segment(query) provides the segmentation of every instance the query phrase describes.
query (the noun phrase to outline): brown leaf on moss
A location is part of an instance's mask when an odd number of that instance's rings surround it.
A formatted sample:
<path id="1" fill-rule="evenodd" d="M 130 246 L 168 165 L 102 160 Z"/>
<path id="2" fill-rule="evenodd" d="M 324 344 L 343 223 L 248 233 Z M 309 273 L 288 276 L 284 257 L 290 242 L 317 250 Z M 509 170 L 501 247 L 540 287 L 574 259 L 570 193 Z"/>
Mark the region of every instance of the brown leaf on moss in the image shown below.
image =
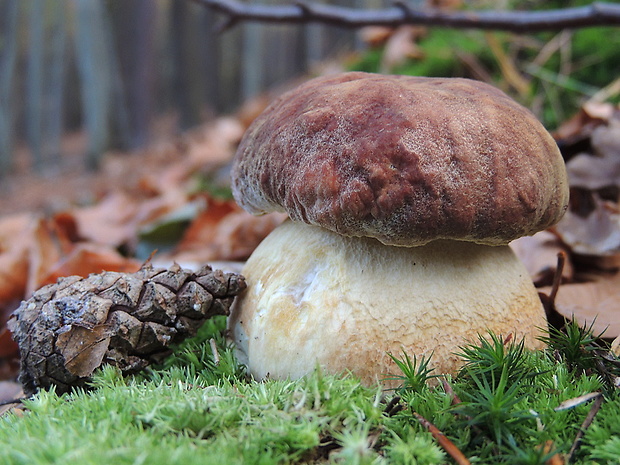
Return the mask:
<path id="1" fill-rule="evenodd" d="M 171 346 L 196 333 L 205 320 L 215 315 L 227 315 L 235 296 L 246 288 L 244 277 L 234 273 L 224 273 L 206 266 L 195 273 L 175 265 L 169 269 L 157 269 L 147 266 L 132 274 L 111 272 L 90 275 L 87 279 L 76 276 L 65 277 L 38 290 L 14 312 L 8 324 L 19 347 L 21 357 L 20 380 L 27 395 L 43 388 L 56 387 L 57 392 L 66 392 L 77 386 L 86 386 L 93 372 L 103 363 L 113 364 L 126 373 L 134 372 L 167 355 Z"/>

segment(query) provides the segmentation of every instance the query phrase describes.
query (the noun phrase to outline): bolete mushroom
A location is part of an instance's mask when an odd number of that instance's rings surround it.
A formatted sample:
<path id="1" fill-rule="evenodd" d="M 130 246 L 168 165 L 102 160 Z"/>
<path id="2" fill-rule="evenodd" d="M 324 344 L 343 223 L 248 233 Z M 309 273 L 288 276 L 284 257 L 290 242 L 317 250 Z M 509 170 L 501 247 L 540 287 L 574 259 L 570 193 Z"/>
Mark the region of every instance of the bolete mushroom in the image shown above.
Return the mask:
<path id="1" fill-rule="evenodd" d="M 567 208 L 568 188 L 564 163 L 555 142 L 534 115 L 491 85 L 466 79 L 376 75 L 356 72 L 314 79 L 279 97 L 253 123 L 245 133 L 233 163 L 232 189 L 238 204 L 255 215 L 284 210 L 291 217 L 261 243 L 242 269 L 249 288 L 235 304 L 229 322 L 230 334 L 254 377 L 301 377 L 320 365 L 329 372 L 351 371 L 369 385 L 396 371 L 389 353 L 431 357 L 430 365 L 443 374 L 458 369 L 457 348 L 489 331 L 524 339 L 527 347 L 536 348 L 543 344 L 536 338 L 547 323 L 538 295 L 526 271 L 507 244 L 513 239 L 545 229 L 558 221 Z"/>

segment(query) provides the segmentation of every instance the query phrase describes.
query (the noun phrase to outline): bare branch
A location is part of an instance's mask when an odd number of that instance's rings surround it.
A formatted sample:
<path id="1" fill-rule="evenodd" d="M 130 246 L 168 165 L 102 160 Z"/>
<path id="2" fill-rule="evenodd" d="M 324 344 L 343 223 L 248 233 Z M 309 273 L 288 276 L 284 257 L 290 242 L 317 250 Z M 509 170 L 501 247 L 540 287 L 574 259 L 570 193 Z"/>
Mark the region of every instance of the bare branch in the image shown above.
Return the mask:
<path id="1" fill-rule="evenodd" d="M 364 10 L 330 5 L 310 3 L 298 1 L 289 5 L 271 5 L 249 4 L 236 0 L 191 0 L 226 15 L 226 28 L 242 21 L 255 21 L 277 23 L 321 23 L 352 28 L 374 25 L 378 25 L 394 27 L 407 24 L 456 28 L 470 28 L 492 30 L 502 30 L 522 33 L 601 26 L 620 26 L 620 4 L 601 3 L 595 2 L 587 6 L 554 10 L 534 11 L 501 11 L 497 10 L 448 12 L 443 10 L 423 9 L 415 9 L 404 0 L 394 0 L 394 6 L 384 9 L 372 9 Z"/>

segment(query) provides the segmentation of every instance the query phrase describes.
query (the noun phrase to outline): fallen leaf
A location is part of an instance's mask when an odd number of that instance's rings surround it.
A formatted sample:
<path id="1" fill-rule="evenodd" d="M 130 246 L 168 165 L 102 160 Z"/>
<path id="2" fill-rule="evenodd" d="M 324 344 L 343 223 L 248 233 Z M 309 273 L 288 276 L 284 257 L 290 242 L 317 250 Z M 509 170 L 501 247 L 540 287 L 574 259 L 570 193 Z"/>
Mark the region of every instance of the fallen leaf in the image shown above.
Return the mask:
<path id="1" fill-rule="evenodd" d="M 607 124 L 596 127 L 593 131 L 591 137 L 591 144 L 596 154 L 608 159 L 617 161 L 620 157 L 620 116 L 617 118 L 610 118 Z"/>
<path id="2" fill-rule="evenodd" d="M 510 243 L 510 246 L 517 256 L 525 266 L 536 286 L 550 285 L 553 279 L 556 270 L 558 258 L 558 253 L 565 251 L 566 247 L 561 242 L 556 235 L 548 231 L 541 231 L 532 236 L 522 237 Z M 572 279 L 574 271 L 571 263 L 567 261 L 562 271 L 562 277 L 566 280 Z"/>
<path id="3" fill-rule="evenodd" d="M 25 291 L 25 295 L 30 295 L 37 289 L 42 286 L 45 278 L 52 266 L 59 261 L 62 255 L 62 250 L 59 242 L 48 222 L 41 217 L 33 224 L 32 233 L 31 244 L 29 248 L 29 259 L 28 278 Z"/>
<path id="4" fill-rule="evenodd" d="M 602 269 L 616 268 L 620 263 L 620 214 L 614 204 L 594 197 L 594 210 L 587 216 L 583 217 L 569 210 L 555 227 L 555 230 L 564 243 L 569 247 L 573 254 L 579 255 L 590 259 L 595 263 L 599 257 L 598 264 Z"/>
<path id="5" fill-rule="evenodd" d="M 0 329 L 0 359 L 6 359 L 13 356 L 17 354 L 18 350 L 17 345 L 13 340 L 10 332 L 6 328 Z"/>
<path id="6" fill-rule="evenodd" d="M 250 214 L 243 210 L 233 201 L 210 200 L 207 209 L 193 221 L 183 238 L 168 259 L 180 262 L 224 260 L 245 260 L 265 237 L 287 217 L 284 213 L 273 213 L 257 217 Z"/>
<path id="7" fill-rule="evenodd" d="M 108 325 L 100 325 L 93 328 L 85 328 L 78 326 L 72 326 L 66 331 L 58 335 L 56 343 L 56 348 L 65 361 L 64 367 L 72 374 L 81 378 L 91 376 L 95 370 L 101 365 L 110 344 L 110 337 Z"/>
<path id="8" fill-rule="evenodd" d="M 592 326 L 592 331 L 597 335 L 601 333 L 607 338 L 614 338 L 620 336 L 620 274 L 604 275 L 593 277 L 591 282 L 564 284 L 560 286 L 555 301 L 555 308 L 563 316 L 568 319 L 573 319 L 585 328 Z M 549 289 L 543 287 L 540 291 L 548 293 Z"/>
<path id="9" fill-rule="evenodd" d="M 260 95 L 246 100 L 241 106 L 236 115 L 244 131 L 248 128 L 253 121 L 265 110 L 272 100 L 273 98 L 265 93 L 261 93 Z"/>
<path id="10" fill-rule="evenodd" d="M 611 344 L 610 349 L 616 356 L 620 357 L 620 336 L 618 337 L 616 337 Z"/>
<path id="11" fill-rule="evenodd" d="M 598 190 L 610 186 L 616 186 L 620 185 L 620 158 L 614 159 L 593 156 L 585 153 L 581 153 L 572 158 L 568 161 L 566 165 L 569 182 L 570 186 L 591 190 Z"/>
<path id="12" fill-rule="evenodd" d="M 187 195 L 179 189 L 170 189 L 161 195 L 151 198 L 137 199 L 122 191 L 113 192 L 107 196 L 99 203 L 90 207 L 79 208 L 63 213 L 72 215 L 77 226 L 78 234 L 82 240 L 117 247 L 135 243 L 139 229 L 145 225 L 162 217 L 187 203 Z"/>
<path id="13" fill-rule="evenodd" d="M 592 99 L 585 102 L 584 103 L 581 108 L 585 115 L 592 119 L 596 119 L 604 121 L 608 121 L 612 119 L 617 112 L 616 107 L 611 103 Z"/>
<path id="14" fill-rule="evenodd" d="M 213 259 L 224 260 L 244 260 L 248 258 L 254 250 L 266 236 L 285 220 L 288 216 L 282 213 L 272 213 L 260 216 L 253 216 L 244 211 L 239 211 L 227 215 L 218 225 L 215 237 L 213 242 L 214 247 L 217 251 L 217 256 Z"/>
<path id="15" fill-rule="evenodd" d="M 183 237 L 177 246 L 175 251 L 185 251 L 198 249 L 207 246 L 212 243 L 216 235 L 217 228 L 221 221 L 228 215 L 232 213 L 241 211 L 240 207 L 232 200 L 226 200 L 208 199 L 207 207 L 194 219 L 186 231 Z"/>
<path id="16" fill-rule="evenodd" d="M 5 405 L 0 405 L 0 416 L 13 409 L 21 405 L 19 399 L 25 396 L 24 395 L 21 385 L 19 383 L 12 381 L 0 381 L 0 402 Z M 10 404 L 5 402 L 11 401 L 15 400 L 18 402 Z"/>
<path id="17" fill-rule="evenodd" d="M 360 29 L 358 34 L 361 41 L 371 47 L 377 47 L 381 46 L 386 43 L 393 33 L 395 29 L 390 27 L 382 26 L 367 26 Z"/>
<path id="18" fill-rule="evenodd" d="M 571 118 L 563 122 L 553 134 L 554 138 L 559 141 L 563 145 L 569 144 L 581 139 L 589 138 L 595 128 L 606 123 L 613 113 L 613 106 L 609 104 L 603 104 L 606 108 L 603 112 L 601 108 L 595 105 L 587 106 L 582 106 L 578 112 Z"/>
<path id="19" fill-rule="evenodd" d="M 92 273 L 100 273 L 104 271 L 133 272 L 137 271 L 141 267 L 141 262 L 132 258 L 124 257 L 113 248 L 105 245 L 92 243 L 81 243 L 76 245 L 73 251 L 49 268 L 45 277 L 41 279 L 40 286 L 53 283 L 60 277 L 69 276 L 77 276 L 86 277 Z"/>
<path id="20" fill-rule="evenodd" d="M 96 204 L 92 206 L 72 209 L 71 211 L 63 212 L 63 215 L 71 215 L 76 225 L 79 237 L 83 240 L 110 245 L 116 247 L 131 241 L 136 235 L 137 230 L 136 219 L 139 207 L 139 203 L 127 194 L 119 191 L 109 194 Z"/>
<path id="21" fill-rule="evenodd" d="M 200 168 L 206 164 L 211 165 L 220 165 L 231 160 L 237 145 L 241 139 L 245 130 L 243 125 L 237 118 L 227 117 L 222 117 L 207 125 L 198 128 L 186 134 L 188 147 L 186 155 L 188 159 L 194 168 Z"/>
<path id="22" fill-rule="evenodd" d="M 22 299 L 28 278 L 28 271 L 29 267 L 28 263 L 30 244 L 30 239 L 29 232 L 32 222 L 35 221 L 35 216 L 30 214 L 19 214 L 10 216 L 0 219 L 0 304 L 5 304 L 13 299 Z"/>
<path id="23" fill-rule="evenodd" d="M 544 463 L 547 465 L 564 465 L 565 461 L 562 455 L 556 452 Z M 557 449 L 556 448 L 552 440 L 546 440 L 542 448 L 545 455 L 548 456 Z"/>
<path id="24" fill-rule="evenodd" d="M 423 29 L 419 27 L 409 26 L 401 26 L 393 32 L 387 41 L 381 58 L 380 69 L 384 72 L 389 72 L 409 59 L 420 59 L 424 57 L 424 52 L 416 43 L 417 38 L 422 34 Z"/>

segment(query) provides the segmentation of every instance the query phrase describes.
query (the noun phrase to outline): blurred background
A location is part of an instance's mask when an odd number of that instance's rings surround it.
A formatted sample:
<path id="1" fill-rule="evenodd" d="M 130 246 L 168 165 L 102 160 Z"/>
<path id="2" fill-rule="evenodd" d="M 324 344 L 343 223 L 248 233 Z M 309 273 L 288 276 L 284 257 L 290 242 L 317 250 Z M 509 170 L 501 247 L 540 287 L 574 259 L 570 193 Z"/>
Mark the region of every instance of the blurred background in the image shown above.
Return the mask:
<path id="1" fill-rule="evenodd" d="M 293 25 L 242 23 L 220 33 L 215 30 L 224 18 L 205 7 L 188 0 L 0 0 L 0 175 L 34 171 L 49 176 L 77 163 L 91 169 L 97 166 L 106 150 L 134 152 L 159 139 L 173 136 L 225 114 L 233 114 L 245 105 L 274 94 L 298 78 L 338 70 L 356 70 L 434 76 L 465 76 L 493 83 L 533 110 L 551 130 L 575 113 L 586 100 L 617 101 L 620 70 L 620 28 L 591 28 L 522 35 L 500 32 L 413 27 L 390 29 L 372 27 L 356 30 L 319 24 Z M 591 1 L 491 0 L 415 0 L 412 5 L 419 8 L 536 10 L 586 5 Z M 358 8 L 382 8 L 390 5 L 380 0 L 331 0 L 333 4 Z M 277 3 L 273 0 L 260 0 L 263 4 Z"/>

